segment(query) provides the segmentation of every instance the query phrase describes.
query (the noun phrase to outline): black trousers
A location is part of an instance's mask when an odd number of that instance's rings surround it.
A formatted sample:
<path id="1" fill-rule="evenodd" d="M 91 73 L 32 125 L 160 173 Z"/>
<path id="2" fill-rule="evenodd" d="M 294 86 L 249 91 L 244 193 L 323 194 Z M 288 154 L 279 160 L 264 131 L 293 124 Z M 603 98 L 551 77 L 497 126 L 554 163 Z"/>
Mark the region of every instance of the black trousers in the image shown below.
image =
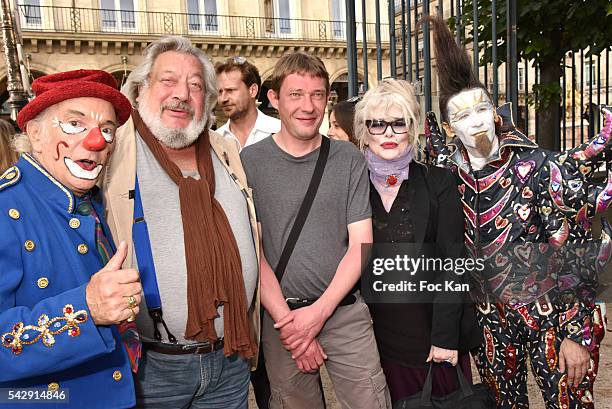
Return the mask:
<path id="1" fill-rule="evenodd" d="M 269 409 L 269 402 L 271 394 L 270 385 L 265 364 L 263 349 L 260 345 L 259 352 L 258 365 L 256 370 L 251 372 L 251 381 L 254 391 L 256 402 L 259 409 Z"/>

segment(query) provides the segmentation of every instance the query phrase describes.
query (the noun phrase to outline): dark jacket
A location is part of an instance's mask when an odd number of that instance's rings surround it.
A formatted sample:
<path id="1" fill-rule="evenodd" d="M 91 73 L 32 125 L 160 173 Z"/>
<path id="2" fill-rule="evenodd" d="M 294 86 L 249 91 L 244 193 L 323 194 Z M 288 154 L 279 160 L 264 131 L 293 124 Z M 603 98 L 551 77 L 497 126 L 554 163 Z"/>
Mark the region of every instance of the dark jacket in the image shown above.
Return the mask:
<path id="1" fill-rule="evenodd" d="M 403 243 L 411 242 L 410 251 L 414 257 L 424 257 L 428 259 L 460 259 L 465 257 L 464 236 L 464 219 L 454 177 L 448 170 L 423 165 L 413 162 L 410 166 L 409 179 L 403 182 L 389 215 L 384 209 L 378 192 L 371 186 L 371 201 L 373 210 L 374 242 L 373 257 L 377 256 L 381 242 L 395 242 L 394 237 L 398 235 Z M 424 365 L 432 344 L 439 347 L 466 352 L 482 342 L 475 317 L 474 307 L 469 301 L 469 294 L 465 292 L 438 292 L 408 291 L 401 294 L 406 302 L 401 302 L 392 295 L 383 294 L 376 302 L 370 304 L 377 341 L 382 360 L 392 361 L 405 366 L 418 367 Z M 413 282 L 418 286 L 420 281 L 443 283 L 448 280 L 458 284 L 466 283 L 465 275 L 456 275 L 455 271 L 431 269 L 425 271 L 418 271 L 412 275 L 404 272 L 393 276 Z M 363 281 L 364 296 L 373 301 L 376 296 L 368 298 L 368 291 L 376 280 L 382 279 L 385 275 L 374 276 L 371 269 L 365 269 Z M 397 224 L 402 226 L 402 231 L 397 231 Z M 393 280 L 390 273 L 385 281 Z M 411 234 L 405 235 L 406 229 L 411 230 Z M 384 220 L 395 215 L 395 219 Z M 391 253 L 385 252 L 387 259 Z"/>

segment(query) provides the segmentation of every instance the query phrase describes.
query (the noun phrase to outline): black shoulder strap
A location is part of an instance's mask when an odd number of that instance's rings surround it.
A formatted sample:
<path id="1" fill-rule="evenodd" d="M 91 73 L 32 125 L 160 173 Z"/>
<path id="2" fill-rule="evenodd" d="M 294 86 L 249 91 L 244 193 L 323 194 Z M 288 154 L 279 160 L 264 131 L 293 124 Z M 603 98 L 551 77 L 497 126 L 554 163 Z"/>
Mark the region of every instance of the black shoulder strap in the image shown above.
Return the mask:
<path id="1" fill-rule="evenodd" d="M 291 230 L 280 257 L 275 273 L 279 283 L 281 282 L 283 276 L 289 260 L 305 223 L 317 192 L 322 177 L 329 153 L 330 142 L 327 137 L 323 136 L 318 157 L 312 177 L 306 193 Z"/>

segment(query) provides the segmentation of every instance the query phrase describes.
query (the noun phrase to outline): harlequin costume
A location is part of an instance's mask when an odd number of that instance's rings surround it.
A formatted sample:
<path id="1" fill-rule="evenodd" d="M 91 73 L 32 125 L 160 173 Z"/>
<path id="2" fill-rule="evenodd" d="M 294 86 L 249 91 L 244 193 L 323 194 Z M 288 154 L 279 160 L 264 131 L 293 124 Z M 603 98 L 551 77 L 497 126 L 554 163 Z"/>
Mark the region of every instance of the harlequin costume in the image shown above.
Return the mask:
<path id="1" fill-rule="evenodd" d="M 29 154 L 23 154 L 18 162 L 0 177 L 0 303 L 0 387 L 16 391 L 32 388 L 57 393 L 48 395 L 56 398 L 57 407 L 76 408 L 123 408 L 135 406 L 135 398 L 130 363 L 117 326 L 97 326 L 93 321 L 86 300 L 85 289 L 91 276 L 104 266 L 97 248 L 96 225 L 108 232 L 101 200 L 95 188 L 84 197 L 79 197 L 65 187 Z M 110 74 L 100 71 L 80 70 L 43 77 L 32 84 L 38 95 L 18 116 L 20 128 L 49 106 L 70 98 L 91 97 L 107 100 L 114 106 L 119 124 L 126 121 L 130 112 L 130 103 L 114 87 L 116 83 Z M 21 408 L 36 407 L 47 400 L 29 398 L 13 404 L 4 399 L 0 406 Z M 77 213 L 80 203 L 89 200 L 100 221 L 91 216 Z M 110 251 L 115 248 L 110 241 Z"/>
<path id="2" fill-rule="evenodd" d="M 604 232 L 603 244 L 599 246 L 593 241 L 589 219 L 609 206 L 612 178 L 599 185 L 593 184 L 592 175 L 599 167 L 604 152 L 610 150 L 612 115 L 607 115 L 606 125 L 601 134 L 593 140 L 565 153 L 550 152 L 540 148 L 514 127 L 508 104 L 497 109 L 496 137 L 500 147 L 480 170 L 473 170 L 466 149 L 458 135 L 445 147 L 433 114 L 427 114 L 435 164 L 449 167 L 454 171 L 464 210 L 466 246 L 473 256 L 486 259 L 487 268 L 481 272 L 472 272 L 473 292 L 477 303 L 477 316 L 486 341 L 475 356 L 481 378 L 494 389 L 499 408 L 528 408 L 526 381 L 528 356 L 548 408 L 593 408 L 592 388 L 597 372 L 600 342 L 603 337 L 603 324 L 599 310 L 594 307 L 598 271 L 606 265 L 610 250 L 609 230 Z M 566 374 L 558 370 L 560 345 L 565 337 L 587 348 L 591 356 L 590 368 L 578 388 L 569 387 Z M 477 79 L 468 86 L 459 85 L 457 93 L 464 89 L 484 88 Z M 438 54 L 438 64 L 445 64 L 446 54 Z M 455 65 L 455 69 L 471 71 L 468 60 L 467 67 Z M 435 31 L 449 30 L 434 22 Z"/>
<path id="3" fill-rule="evenodd" d="M 561 340 L 566 337 L 588 348 L 592 355 L 591 369 L 577 393 L 582 405 L 592 402 L 592 384 L 597 372 L 599 343 L 603 337 L 603 324 L 599 310 L 594 309 L 594 293 L 596 288 L 597 260 L 607 260 L 610 250 L 609 241 L 599 248 L 593 241 L 588 221 L 598 209 L 605 209 L 609 204 L 610 181 L 598 188 L 588 184 L 588 178 L 596 167 L 594 159 L 577 160 L 587 147 L 598 144 L 603 147 L 609 142 L 612 122 L 608 121 L 607 128 L 593 141 L 564 154 L 544 151 L 514 128 L 500 135 L 500 156 L 479 172 L 471 170 L 460 140 L 454 138 L 449 148 L 438 145 L 436 159 L 438 164 L 450 167 L 455 173 L 464 211 L 466 246 L 473 256 L 486 258 L 489 266 L 482 276 L 473 274 L 473 290 L 476 297 L 478 317 L 486 341 L 476 357 L 482 378 L 493 386 L 499 399 L 514 402 L 517 408 L 527 407 L 526 394 L 526 356 L 530 357 L 542 389 L 562 407 L 570 402 L 569 389 L 557 368 L 558 348 Z M 498 109 L 503 121 L 510 121 L 507 105 Z M 577 212 L 567 204 L 579 205 Z M 572 200 L 564 201 L 564 195 Z"/>

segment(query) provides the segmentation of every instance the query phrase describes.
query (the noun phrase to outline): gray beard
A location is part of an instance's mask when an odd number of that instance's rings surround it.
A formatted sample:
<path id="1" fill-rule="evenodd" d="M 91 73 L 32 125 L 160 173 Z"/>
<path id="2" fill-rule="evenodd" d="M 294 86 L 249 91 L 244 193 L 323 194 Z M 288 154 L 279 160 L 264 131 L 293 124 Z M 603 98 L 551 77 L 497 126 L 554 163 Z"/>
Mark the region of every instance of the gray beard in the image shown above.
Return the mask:
<path id="1" fill-rule="evenodd" d="M 200 121 L 192 120 L 186 128 L 178 129 L 170 128 L 164 125 L 161 119 L 161 115 L 149 110 L 147 104 L 140 104 L 138 111 L 144 122 L 158 141 L 167 147 L 173 149 L 182 149 L 191 145 L 196 141 L 206 125 L 206 119 L 203 117 Z"/>

